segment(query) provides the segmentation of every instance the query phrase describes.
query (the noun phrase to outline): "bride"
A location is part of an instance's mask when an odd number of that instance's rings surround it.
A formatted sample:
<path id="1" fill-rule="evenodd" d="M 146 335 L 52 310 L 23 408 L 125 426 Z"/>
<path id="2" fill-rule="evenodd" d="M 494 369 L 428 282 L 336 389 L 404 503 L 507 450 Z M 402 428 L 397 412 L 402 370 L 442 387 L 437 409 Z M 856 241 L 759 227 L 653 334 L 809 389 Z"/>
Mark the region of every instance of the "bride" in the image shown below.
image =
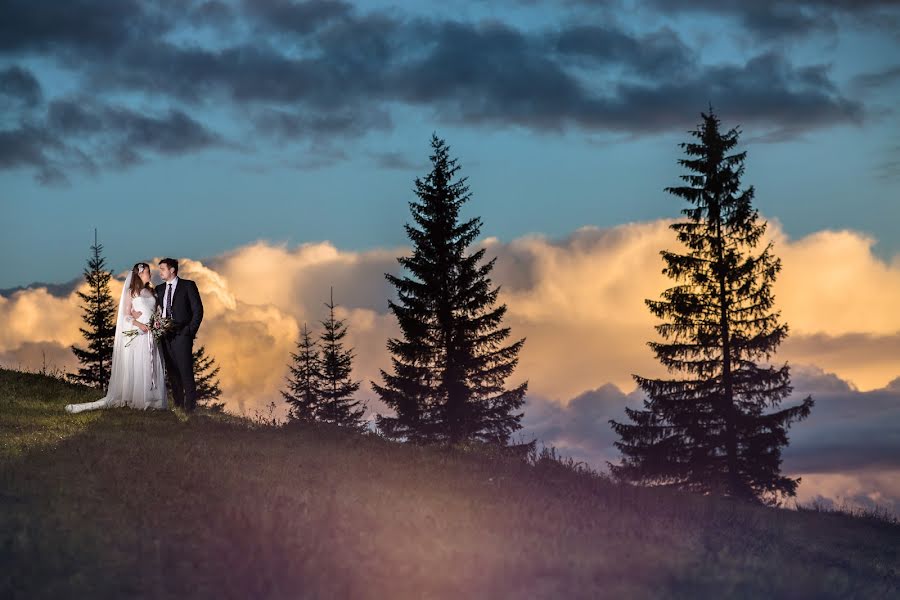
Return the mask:
<path id="1" fill-rule="evenodd" d="M 144 409 L 148 408 L 167 409 L 167 399 L 163 361 L 158 343 L 150 333 L 147 325 L 156 310 L 156 295 L 152 292 L 150 266 L 142 262 L 135 265 L 125 280 L 118 308 L 109 383 L 105 397 L 92 402 L 66 405 L 66 412 L 75 413 L 90 410 L 121 406 Z M 126 332 L 137 330 L 137 334 L 126 338 Z"/>

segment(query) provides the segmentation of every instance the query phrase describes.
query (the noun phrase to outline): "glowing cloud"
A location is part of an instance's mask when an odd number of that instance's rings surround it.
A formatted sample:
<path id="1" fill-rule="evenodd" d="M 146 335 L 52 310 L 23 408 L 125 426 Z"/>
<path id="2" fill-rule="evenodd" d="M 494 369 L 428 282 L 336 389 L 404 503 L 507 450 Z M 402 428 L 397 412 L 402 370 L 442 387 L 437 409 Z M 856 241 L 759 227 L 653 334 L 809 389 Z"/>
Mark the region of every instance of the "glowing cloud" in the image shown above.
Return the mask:
<path id="1" fill-rule="evenodd" d="M 502 288 L 498 299 L 509 307 L 505 324 L 511 327 L 511 340 L 527 337 L 518 368 L 507 384 L 530 381 L 526 420 L 534 433 L 565 429 L 550 437 L 562 447 L 603 459 L 615 457 L 609 449 L 608 412 L 639 401 L 631 374 L 666 375 L 645 343 L 657 337 L 644 298 L 655 298 L 673 283 L 662 275 L 661 248 L 678 249 L 667 219 L 601 228 L 585 226 L 560 241 L 533 234 L 505 242 L 489 236 L 479 243 L 487 249 L 485 260 L 497 255 L 491 281 Z M 391 368 L 385 341 L 400 334 L 386 301 L 395 295 L 383 273 L 401 274 L 396 258 L 410 250 L 403 247 L 356 252 L 340 250 L 327 241 L 290 246 L 259 241 L 204 261 L 181 259 L 181 275 L 197 281 L 207 310 L 198 340 L 220 364 L 223 398 L 231 411 L 253 414 L 275 401 L 278 415 L 286 412 L 279 394 L 298 333 L 304 322 L 318 333 L 332 285 L 338 316 L 349 326 L 347 343 L 355 352 L 354 377 L 364 382 L 358 395 L 369 403 L 370 413 L 385 411 L 368 384 L 380 380 L 379 369 Z M 791 330 L 776 359 L 790 361 L 799 382 L 808 368 L 830 372 L 844 383 L 846 396 L 884 388 L 900 374 L 900 256 L 889 263 L 872 254 L 873 238 L 851 231 L 821 231 L 793 241 L 771 220 L 768 234 L 784 264 L 775 285 L 776 305 Z M 0 364 L 38 368 L 44 360 L 70 370 L 76 364 L 67 346 L 80 342 L 80 303 L 74 292 L 60 296 L 38 287 L 0 297 Z M 848 494 L 856 488 L 833 474 L 816 472 L 812 477 L 834 487 L 841 481 Z M 564 418 L 569 408 L 589 411 L 576 428 Z M 807 485 L 804 494 L 816 493 Z"/>
<path id="2" fill-rule="evenodd" d="M 530 393 L 565 404 L 579 393 L 610 382 L 627 391 L 635 389 L 630 374 L 664 375 L 645 343 L 656 336 L 644 298 L 655 298 L 672 283 L 661 274 L 660 249 L 675 246 L 668 219 L 604 228 L 585 226 L 560 241 L 533 234 L 505 243 L 489 236 L 480 243 L 487 248 L 486 257 L 498 256 L 491 279 L 501 287 L 500 301 L 507 303 L 511 339 L 528 338 L 510 385 L 528 378 Z M 226 401 L 238 412 L 276 400 L 299 328 L 304 323 L 317 330 L 333 285 L 339 318 L 347 318 L 349 343 L 356 351 L 356 377 L 365 380 L 360 394 L 373 398 L 367 382 L 390 364 L 384 342 L 399 332 L 386 304 L 394 292 L 383 273 L 400 273 L 396 257 L 409 251 L 405 248 L 341 251 L 327 241 L 293 246 L 256 242 L 205 261 L 182 259 L 182 275 L 198 281 L 207 313 L 199 338 L 222 366 L 222 385 Z M 788 239 L 777 222 L 771 222 L 769 234 L 784 265 L 775 287 L 777 305 L 791 332 L 777 359 L 797 364 L 817 364 L 863 390 L 881 387 L 897 375 L 896 351 L 900 344 L 900 258 L 889 264 L 872 254 L 873 239 L 852 231 L 821 231 L 797 240 Z M 80 312 L 75 292 L 60 298 L 39 287 L 0 297 L 0 361 L 32 367 L 37 348 L 58 349 L 80 342 Z"/>

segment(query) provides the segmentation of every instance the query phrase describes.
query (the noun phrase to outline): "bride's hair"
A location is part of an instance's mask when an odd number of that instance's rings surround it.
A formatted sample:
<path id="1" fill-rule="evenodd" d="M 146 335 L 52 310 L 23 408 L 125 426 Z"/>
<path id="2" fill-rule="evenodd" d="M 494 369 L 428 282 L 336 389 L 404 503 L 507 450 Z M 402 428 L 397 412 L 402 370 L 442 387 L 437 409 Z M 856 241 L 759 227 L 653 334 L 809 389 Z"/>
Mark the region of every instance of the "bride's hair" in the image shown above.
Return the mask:
<path id="1" fill-rule="evenodd" d="M 131 289 L 130 290 L 131 297 L 135 297 L 140 294 L 143 289 L 148 289 L 152 291 L 153 287 L 150 282 L 144 283 L 139 276 L 143 271 L 145 269 L 149 271 L 150 267 L 148 263 L 140 262 L 134 265 L 132 271 Z"/>

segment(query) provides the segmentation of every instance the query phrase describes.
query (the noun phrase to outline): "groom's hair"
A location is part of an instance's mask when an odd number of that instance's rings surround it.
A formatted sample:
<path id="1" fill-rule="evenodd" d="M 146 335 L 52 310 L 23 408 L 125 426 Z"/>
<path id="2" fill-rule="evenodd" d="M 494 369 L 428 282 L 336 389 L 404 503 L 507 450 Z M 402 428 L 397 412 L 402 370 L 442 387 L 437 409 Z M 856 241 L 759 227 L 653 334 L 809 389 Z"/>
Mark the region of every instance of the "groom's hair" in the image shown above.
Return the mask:
<path id="1" fill-rule="evenodd" d="M 171 258 L 165 258 L 159 261 L 159 265 L 165 264 L 169 268 L 175 271 L 176 276 L 178 272 L 178 260 Z"/>

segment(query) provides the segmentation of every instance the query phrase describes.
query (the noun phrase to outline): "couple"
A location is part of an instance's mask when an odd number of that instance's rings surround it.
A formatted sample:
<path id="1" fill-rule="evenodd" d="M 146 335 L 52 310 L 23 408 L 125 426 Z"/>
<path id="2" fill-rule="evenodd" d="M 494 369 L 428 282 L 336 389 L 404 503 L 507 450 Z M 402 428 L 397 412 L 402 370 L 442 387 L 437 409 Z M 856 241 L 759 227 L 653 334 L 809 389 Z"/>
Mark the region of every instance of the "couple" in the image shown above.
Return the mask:
<path id="1" fill-rule="evenodd" d="M 191 413 L 196 406 L 196 387 L 193 370 L 193 342 L 203 317 L 203 308 L 198 289 L 194 281 L 178 277 L 178 261 L 169 257 L 159 262 L 159 273 L 165 285 L 154 289 L 151 283 L 150 265 L 142 262 L 135 264 L 124 283 L 117 316 L 109 383 L 105 397 L 93 402 L 66 405 L 66 411 L 73 413 L 97 409 L 121 406 L 140 408 L 167 409 L 165 377 L 167 373 L 175 405 Z M 157 342 L 148 325 L 157 309 L 163 318 L 170 318 L 172 325 Z"/>

